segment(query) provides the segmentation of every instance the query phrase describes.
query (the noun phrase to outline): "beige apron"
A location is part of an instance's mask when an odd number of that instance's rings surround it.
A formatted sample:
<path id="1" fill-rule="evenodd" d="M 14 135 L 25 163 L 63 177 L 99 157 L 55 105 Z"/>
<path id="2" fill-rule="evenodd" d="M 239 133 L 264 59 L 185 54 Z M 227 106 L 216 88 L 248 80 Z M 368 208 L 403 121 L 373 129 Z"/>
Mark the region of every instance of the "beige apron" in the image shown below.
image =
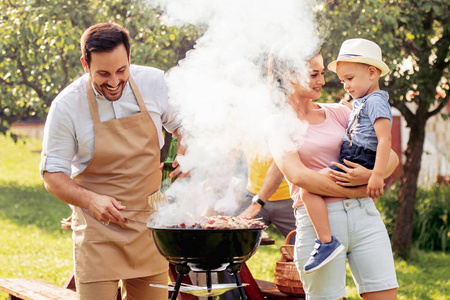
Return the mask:
<path id="1" fill-rule="evenodd" d="M 87 81 L 87 94 L 95 131 L 95 144 L 93 157 L 85 170 L 73 179 L 80 185 L 97 193 L 113 197 L 129 209 L 151 209 L 146 199 L 149 195 L 159 191 L 161 183 L 161 172 L 159 168 L 159 161 L 160 148 L 156 128 L 145 106 L 141 95 L 131 76 L 129 80 L 141 112 L 134 115 L 104 122 L 100 122 L 97 106 L 91 83 Z M 155 245 L 150 231 L 145 224 L 131 221 L 127 224 L 120 224 L 111 223 L 107 226 L 95 219 L 86 208 L 74 207 L 73 231 L 75 266 L 75 275 L 80 282 L 84 283 L 142 277 L 159 274 L 168 270 L 168 263 L 160 254 Z M 123 212 L 124 216 L 131 219 L 147 220 L 143 213 Z"/>

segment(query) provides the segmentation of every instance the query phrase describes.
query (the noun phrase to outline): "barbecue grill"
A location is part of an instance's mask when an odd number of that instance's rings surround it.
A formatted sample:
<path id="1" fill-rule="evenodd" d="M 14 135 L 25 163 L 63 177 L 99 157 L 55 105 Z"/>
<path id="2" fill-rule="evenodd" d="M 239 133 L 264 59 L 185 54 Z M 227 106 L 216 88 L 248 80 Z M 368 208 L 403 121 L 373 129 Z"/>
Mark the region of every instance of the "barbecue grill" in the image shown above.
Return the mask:
<path id="1" fill-rule="evenodd" d="M 187 275 L 190 271 L 206 273 L 207 279 L 207 288 L 212 289 L 211 272 L 217 272 L 225 270 L 234 275 L 241 299 L 246 299 L 245 294 L 239 274 L 241 268 L 241 264 L 248 260 L 256 251 L 261 240 L 262 232 L 265 228 L 228 229 L 176 228 L 159 228 L 148 226 L 152 233 L 154 240 L 159 251 L 168 261 L 175 264 L 175 268 L 178 274 L 171 300 L 175 300 L 180 289 L 183 276 Z"/>

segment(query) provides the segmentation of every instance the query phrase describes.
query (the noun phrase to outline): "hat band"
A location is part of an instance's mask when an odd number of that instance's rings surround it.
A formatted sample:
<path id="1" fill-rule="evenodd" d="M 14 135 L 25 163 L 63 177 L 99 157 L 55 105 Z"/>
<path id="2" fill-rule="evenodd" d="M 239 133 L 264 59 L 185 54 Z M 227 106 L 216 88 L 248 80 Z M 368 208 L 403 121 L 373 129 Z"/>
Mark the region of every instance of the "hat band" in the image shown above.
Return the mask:
<path id="1" fill-rule="evenodd" d="M 338 55 L 340 56 L 336 59 L 338 60 L 345 59 L 353 57 L 360 57 L 363 55 L 349 54 L 341 54 L 343 55 Z"/>

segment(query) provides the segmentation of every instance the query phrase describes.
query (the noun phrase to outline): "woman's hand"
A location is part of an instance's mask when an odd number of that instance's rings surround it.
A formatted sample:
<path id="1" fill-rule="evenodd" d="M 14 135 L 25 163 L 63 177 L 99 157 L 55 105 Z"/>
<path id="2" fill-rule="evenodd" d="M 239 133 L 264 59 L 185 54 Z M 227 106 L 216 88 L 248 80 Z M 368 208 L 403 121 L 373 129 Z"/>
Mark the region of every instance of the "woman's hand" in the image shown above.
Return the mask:
<path id="1" fill-rule="evenodd" d="M 367 184 L 371 175 L 372 171 L 364 167 L 359 164 L 346 160 L 344 160 L 345 164 L 346 164 L 352 168 L 350 168 L 344 165 L 336 162 L 332 162 L 333 165 L 338 167 L 346 173 L 329 169 L 329 176 L 339 185 L 348 187 L 353 186 L 358 186 Z"/>

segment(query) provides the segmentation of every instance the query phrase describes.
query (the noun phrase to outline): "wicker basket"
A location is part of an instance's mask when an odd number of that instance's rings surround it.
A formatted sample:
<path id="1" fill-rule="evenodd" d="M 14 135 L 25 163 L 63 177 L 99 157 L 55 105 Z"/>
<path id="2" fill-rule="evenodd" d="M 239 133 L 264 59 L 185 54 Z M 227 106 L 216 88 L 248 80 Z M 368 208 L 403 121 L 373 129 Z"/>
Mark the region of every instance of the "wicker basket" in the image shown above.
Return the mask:
<path id="1" fill-rule="evenodd" d="M 274 283 L 278 289 L 280 291 L 286 294 L 294 296 L 300 296 L 305 294 L 303 288 L 301 280 L 295 264 L 293 261 L 294 245 L 289 245 L 289 242 L 292 235 L 295 234 L 295 230 L 289 233 L 286 238 L 285 245 L 280 247 L 281 256 L 280 260 L 276 262 L 276 266 L 274 272 Z"/>

